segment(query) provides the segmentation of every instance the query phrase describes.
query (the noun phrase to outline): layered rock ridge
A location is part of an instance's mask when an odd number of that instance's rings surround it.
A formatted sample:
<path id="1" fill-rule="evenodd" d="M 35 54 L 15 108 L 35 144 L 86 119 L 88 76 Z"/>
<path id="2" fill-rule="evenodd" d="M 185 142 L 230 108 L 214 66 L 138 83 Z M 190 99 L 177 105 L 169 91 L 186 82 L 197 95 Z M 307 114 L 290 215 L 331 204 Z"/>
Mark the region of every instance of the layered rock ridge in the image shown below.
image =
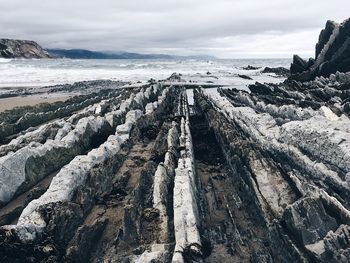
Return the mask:
<path id="1" fill-rule="evenodd" d="M 241 201 L 253 204 L 249 212 L 264 222 L 263 229 L 269 233 L 269 244 L 262 254 L 274 261 L 313 262 L 346 262 L 350 251 L 349 242 L 349 193 L 350 187 L 348 178 L 350 174 L 350 118 L 345 106 L 347 98 L 348 87 L 347 73 L 338 73 L 327 78 L 319 78 L 309 83 L 287 82 L 278 85 L 266 84 L 258 84 L 250 86 L 251 93 L 232 89 L 219 89 L 220 97 L 202 90 L 197 90 L 194 95 L 197 106 L 205 115 L 210 125 L 214 130 L 225 156 L 236 179 L 240 181 L 246 190 L 243 195 L 238 192 Z M 343 87 L 339 91 L 339 103 L 334 102 L 334 98 L 339 86 Z M 331 89 L 329 96 L 320 96 L 319 92 L 326 94 Z M 332 86 L 336 78 L 339 82 Z"/>
<path id="2" fill-rule="evenodd" d="M 312 58 L 306 61 L 296 55 L 295 55 L 290 69 L 294 79 L 305 81 L 314 79 L 315 77 L 320 76 L 328 77 L 338 71 L 341 72 L 346 72 L 350 71 L 350 18 L 339 24 L 332 21 L 327 21 L 325 28 L 321 31 L 317 45 L 316 43 L 315 59 Z"/>

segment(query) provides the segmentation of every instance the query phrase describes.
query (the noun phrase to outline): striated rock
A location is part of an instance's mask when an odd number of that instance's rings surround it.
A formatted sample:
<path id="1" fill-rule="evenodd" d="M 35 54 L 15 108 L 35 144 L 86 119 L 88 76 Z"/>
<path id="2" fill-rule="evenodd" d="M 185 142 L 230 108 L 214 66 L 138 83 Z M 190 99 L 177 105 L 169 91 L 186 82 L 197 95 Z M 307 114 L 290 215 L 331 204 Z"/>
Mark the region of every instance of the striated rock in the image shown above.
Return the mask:
<path id="1" fill-rule="evenodd" d="M 325 29 L 322 30 L 319 36 L 319 39 L 317 44 L 316 45 L 315 51 L 316 51 L 315 55 L 316 59 L 320 53 L 329 40 L 334 30 L 338 25 L 333 21 L 328 20 L 326 23 Z"/>
<path id="2" fill-rule="evenodd" d="M 349 225 L 341 225 L 335 232 L 331 231 L 328 233 L 323 242 L 324 244 L 324 253 L 319 253 L 317 255 L 318 259 L 320 259 L 326 262 L 347 262 L 349 258 L 350 254 L 350 250 L 348 246 L 350 239 Z M 322 248 L 322 242 L 318 246 Z M 319 251 L 323 252 L 323 250 Z"/>
<path id="3" fill-rule="evenodd" d="M 5 141 L 7 137 L 15 134 L 32 127 L 43 124 L 54 119 L 69 116 L 68 122 L 75 123 L 82 117 L 87 117 L 93 114 L 99 104 L 98 103 L 94 104 L 94 103 L 110 96 L 119 94 L 119 90 L 116 93 L 110 94 L 103 91 L 102 92 L 90 94 L 91 95 L 78 96 L 78 98 L 72 98 L 63 103 L 59 102 L 48 106 L 45 104 L 42 106 L 32 107 L 32 110 L 25 110 L 21 116 L 21 110 L 18 114 L 16 109 L 12 110 L 5 114 L 4 121 L 0 123 L 0 142 Z M 70 116 L 74 112 L 78 111 L 81 110 L 81 111 Z"/>
<path id="4" fill-rule="evenodd" d="M 49 174 L 61 167 L 68 162 L 77 154 L 81 153 L 91 145 L 94 136 L 108 132 L 110 128 L 109 124 L 101 117 L 88 117 L 80 120 L 73 131 L 69 132 L 62 140 L 57 142 L 49 139 L 45 144 L 35 143 L 33 142 L 16 152 L 0 158 L 0 163 L 1 175 L 0 179 L 2 183 L 0 189 L 0 198 L 1 202 L 6 203 L 17 194 L 21 193 Z"/>
<path id="5" fill-rule="evenodd" d="M 194 160 L 192 140 L 189 125 L 188 108 L 186 111 L 186 103 L 185 106 L 185 117 L 182 117 L 181 124 L 180 147 L 182 148 L 178 162 L 178 166 L 175 170 L 174 197 L 174 223 L 175 239 L 176 243 L 172 262 L 177 263 L 184 262 L 188 255 L 186 254 L 192 255 L 200 261 L 202 257 L 202 245 L 199 230 L 199 216 L 196 198 L 197 191 L 196 182 L 196 177 L 194 165 Z"/>
<path id="6" fill-rule="evenodd" d="M 0 176 L 0 181 L 3 182 L 0 188 L 0 202 L 5 203 L 12 199 L 15 196 L 24 192 L 46 176 L 60 168 L 71 160 L 77 155 L 82 153 L 95 145 L 98 146 L 100 140 L 112 133 L 112 128 L 105 117 L 98 116 L 96 117 L 91 116 L 80 118 L 73 130 L 70 124 L 64 125 L 57 133 L 55 140 L 48 140 L 43 144 L 33 142 L 14 153 L 11 153 L 6 156 L 0 158 L 0 169 L 3 171 Z M 127 120 L 124 126 L 119 127 L 119 129 L 124 129 L 127 133 L 131 130 L 132 124 L 142 115 L 140 110 L 133 111 L 127 114 L 126 109 L 129 107 L 125 107 L 117 121 L 122 121 L 125 115 Z M 133 107 L 142 107 L 143 102 L 139 100 L 134 102 L 134 97 L 132 97 Z M 73 122 L 74 115 L 68 120 Z M 84 114 L 78 113 L 79 117 L 84 116 Z M 90 112 L 89 108 L 83 112 Z M 137 113 L 136 115 L 131 113 Z"/>
<path id="7" fill-rule="evenodd" d="M 54 139 L 58 136 L 60 136 L 58 133 L 64 126 L 66 130 L 68 130 L 68 124 L 61 120 L 57 121 L 40 126 L 37 130 L 30 131 L 10 141 L 10 143 L 0 146 L 0 156 L 3 156 L 7 154 L 12 151 L 14 152 L 22 148 L 27 145 L 31 142 L 37 142 L 43 144 L 49 139 Z M 73 127 L 69 126 L 71 129 Z"/>
<path id="8" fill-rule="evenodd" d="M 158 166 L 154 176 L 153 197 L 153 208 L 157 211 L 160 222 L 159 229 L 159 236 L 156 244 L 153 244 L 150 250 L 146 250 L 138 259 L 136 262 L 166 262 L 170 260 L 171 252 L 171 246 L 170 242 L 172 236 L 171 231 L 172 227 L 169 221 L 170 217 L 168 211 L 172 204 L 170 202 L 171 200 L 169 195 L 171 191 L 171 186 L 174 181 L 175 171 L 175 163 L 177 159 L 177 147 L 178 135 L 176 125 L 174 122 L 168 134 L 168 150 L 166 153 L 164 163 L 160 163 Z"/>
<path id="9" fill-rule="evenodd" d="M 273 257 L 276 261 L 286 261 L 306 262 L 310 261 L 335 262 L 344 255 L 335 250 L 325 252 L 326 237 L 337 231 L 344 224 L 348 224 L 349 206 L 347 199 L 350 190 L 347 178 L 349 171 L 349 148 L 348 143 L 350 120 L 339 108 L 336 115 L 331 107 L 321 106 L 328 97 L 318 95 L 317 97 L 321 104 L 313 109 L 297 104 L 305 97 L 305 93 L 314 92 L 314 83 L 302 83 L 303 87 L 296 83 L 287 82 L 279 85 L 256 85 L 251 89 L 251 93 L 235 90 L 219 90 L 222 97 L 203 92 L 195 92 L 195 100 L 201 111 L 205 113 L 210 124 L 219 138 L 226 158 L 232 169 L 244 183 L 246 189 L 245 196 L 241 196 L 241 200 L 248 200 L 253 203 L 257 216 L 267 221 Z M 333 82 L 331 79 L 320 79 L 320 89 L 327 83 Z M 283 101 L 288 102 L 289 97 L 295 102 L 289 105 L 283 105 Z M 345 251 L 350 246 L 346 242 Z M 343 102 L 340 98 L 335 104 Z"/>
<path id="10" fill-rule="evenodd" d="M 193 95 L 194 105 L 189 106 L 185 87 L 169 86 L 168 82 L 158 83 L 152 79 L 149 84 L 135 88 L 130 87 L 98 97 L 94 102 L 63 118 L 43 123 L 40 127 L 28 129 L 0 148 L 0 193 L 5 206 L 0 208 L 0 223 L 10 225 L 0 226 L 0 260 L 6 262 L 199 262 L 347 262 L 350 252 L 350 122 L 348 109 L 350 90 L 350 73 L 337 72 L 327 77 L 322 76 L 306 81 L 290 78 L 279 84 L 257 83 L 249 86 L 250 92 L 229 88 L 209 89 L 195 88 Z M 331 23 L 320 39 L 318 56 L 326 56 L 324 49 L 333 36 Z M 2 115 L 5 126 L 20 118 Z M 311 60 L 298 63 L 311 68 L 320 62 Z"/>
<path id="11" fill-rule="evenodd" d="M 295 55 L 291 67 L 292 78 L 303 81 L 311 80 L 318 76 L 328 77 L 338 71 L 341 72 L 346 72 L 350 71 L 350 61 L 349 57 L 350 51 L 350 21 L 349 19 L 339 24 L 332 21 L 327 21 L 325 28 L 320 32 L 319 41 L 316 45 L 315 59 L 310 61 L 308 63 Z"/>
<path id="12" fill-rule="evenodd" d="M 27 232 L 23 232 L 20 230 L 18 236 L 23 240 L 33 240 L 42 232 L 46 225 L 45 221 L 38 212 L 39 207 L 52 202 L 67 202 L 71 201 L 78 188 L 82 186 L 86 181 L 94 167 L 99 166 L 108 166 L 108 162 L 115 163 L 121 162 L 117 154 L 124 143 L 130 138 L 131 128 L 143 114 L 141 110 L 131 110 L 126 115 L 126 123 L 117 127 L 116 135 L 109 136 L 106 142 L 101 145 L 97 148 L 92 150 L 86 155 L 75 157 L 69 164 L 62 168 L 60 172 L 54 177 L 48 190 L 38 199 L 32 201 L 23 211 L 17 223 L 16 228 L 20 229 L 24 228 L 31 229 Z M 62 140 L 66 142 L 74 141 L 75 139 L 72 132 L 62 139 Z M 105 122 L 107 121 L 101 117 L 97 117 L 97 119 L 101 118 Z M 98 191 L 99 189 L 95 187 L 94 191 Z M 85 120 L 83 119 L 78 122 L 78 127 L 80 121 Z M 127 126 L 127 130 L 123 128 Z"/>
<path id="13" fill-rule="evenodd" d="M 118 140 L 115 136 L 110 136 L 107 142 L 102 145 L 98 148 L 91 151 L 86 156 L 78 156 L 71 161 L 68 165 L 62 168 L 61 172 L 54 177 L 49 188 L 44 195 L 43 195 L 38 199 L 32 201 L 23 211 L 17 223 L 16 228 L 20 229 L 25 228 L 30 229 L 30 231 L 26 232 L 19 231 L 20 240 L 33 240 L 42 232 L 46 225 L 45 220 L 40 215 L 37 209 L 46 204 L 54 202 L 66 202 L 71 201 L 75 192 L 86 180 L 90 172 L 96 165 L 104 163 L 115 155 L 119 151 L 120 147 Z M 96 192 L 99 189 L 95 189 Z"/>

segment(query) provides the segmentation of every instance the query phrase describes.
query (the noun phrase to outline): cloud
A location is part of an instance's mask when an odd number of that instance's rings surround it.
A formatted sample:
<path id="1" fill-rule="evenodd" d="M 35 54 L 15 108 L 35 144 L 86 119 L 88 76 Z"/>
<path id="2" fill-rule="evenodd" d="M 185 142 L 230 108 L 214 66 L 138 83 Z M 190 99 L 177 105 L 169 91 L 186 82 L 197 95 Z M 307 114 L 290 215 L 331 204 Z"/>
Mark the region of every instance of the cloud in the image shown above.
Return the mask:
<path id="1" fill-rule="evenodd" d="M 294 53 L 299 53 L 305 56 L 311 56 L 319 33 L 328 19 L 340 22 L 347 18 L 350 5 L 348 0 L 321 1 L 285 0 L 247 0 L 243 1 L 233 0 L 219 0 L 215 1 L 203 0 L 140 0 L 126 1 L 104 0 L 97 1 L 77 0 L 52 0 L 48 1 L 36 0 L 13 0 L 1 2 L 0 31 L 3 37 L 37 40 L 43 46 L 53 48 L 85 48 L 95 50 L 122 50 L 140 52 L 147 52 L 181 54 L 208 54 L 223 57 L 276 57 L 290 56 Z"/>

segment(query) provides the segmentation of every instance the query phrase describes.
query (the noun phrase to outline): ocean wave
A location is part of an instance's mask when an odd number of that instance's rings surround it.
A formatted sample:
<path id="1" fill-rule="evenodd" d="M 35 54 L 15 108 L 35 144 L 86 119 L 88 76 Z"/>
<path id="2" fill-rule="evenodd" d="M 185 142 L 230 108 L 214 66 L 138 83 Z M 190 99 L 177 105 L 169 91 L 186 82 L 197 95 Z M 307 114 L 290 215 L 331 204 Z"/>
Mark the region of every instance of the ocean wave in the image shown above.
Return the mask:
<path id="1" fill-rule="evenodd" d="M 253 61 L 231 60 L 233 61 L 206 61 L 184 60 L 175 61 L 171 60 L 167 61 L 147 60 L 76 60 L 61 59 L 37 60 L 0 59 L 0 72 L 0 87 L 37 86 L 42 86 L 50 84 L 59 84 L 94 79 L 116 79 L 128 81 L 139 80 L 146 81 L 151 78 L 158 79 L 164 79 L 170 76 L 174 72 L 189 76 L 199 73 L 199 75 L 207 76 L 207 72 L 210 72 L 213 76 L 227 78 L 230 83 L 237 83 L 245 85 L 245 81 L 237 77 L 236 74 L 252 75 L 257 82 L 264 77 L 259 72 L 242 70 L 242 67 L 246 66 Z M 290 60 L 280 60 L 270 63 L 287 65 L 290 64 Z M 260 64 L 270 66 L 269 61 L 259 61 Z M 271 77 L 269 79 L 276 79 Z"/>
<path id="2" fill-rule="evenodd" d="M 12 59 L 2 58 L 0 58 L 0 63 L 7 63 L 11 61 L 12 61 Z"/>

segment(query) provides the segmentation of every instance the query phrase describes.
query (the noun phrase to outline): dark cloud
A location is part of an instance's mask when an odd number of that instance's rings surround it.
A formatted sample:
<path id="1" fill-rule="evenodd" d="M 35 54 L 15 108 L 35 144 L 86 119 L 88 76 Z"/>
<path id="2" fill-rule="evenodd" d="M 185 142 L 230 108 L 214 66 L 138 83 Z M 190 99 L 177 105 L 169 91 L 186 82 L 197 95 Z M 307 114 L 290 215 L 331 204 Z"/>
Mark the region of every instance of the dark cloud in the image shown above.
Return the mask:
<path id="1" fill-rule="evenodd" d="M 140 0 L 126 1 L 104 0 L 97 1 L 77 0 L 52 0 L 48 1 L 38 0 L 12 0 L 1 2 L 0 7 L 1 12 L 0 21 L 0 27 L 1 37 L 28 39 L 36 40 L 45 47 L 74 48 L 85 48 L 95 50 L 124 50 L 140 52 L 148 52 L 182 54 L 209 54 L 221 57 L 272 56 L 289 56 L 293 53 L 299 53 L 303 55 L 312 55 L 314 46 L 319 32 L 328 19 L 340 22 L 347 18 L 350 5 L 348 0 L 321 1 L 287 0 L 247 0 L 243 1 L 233 0 L 218 0 L 214 1 L 204 0 Z"/>

